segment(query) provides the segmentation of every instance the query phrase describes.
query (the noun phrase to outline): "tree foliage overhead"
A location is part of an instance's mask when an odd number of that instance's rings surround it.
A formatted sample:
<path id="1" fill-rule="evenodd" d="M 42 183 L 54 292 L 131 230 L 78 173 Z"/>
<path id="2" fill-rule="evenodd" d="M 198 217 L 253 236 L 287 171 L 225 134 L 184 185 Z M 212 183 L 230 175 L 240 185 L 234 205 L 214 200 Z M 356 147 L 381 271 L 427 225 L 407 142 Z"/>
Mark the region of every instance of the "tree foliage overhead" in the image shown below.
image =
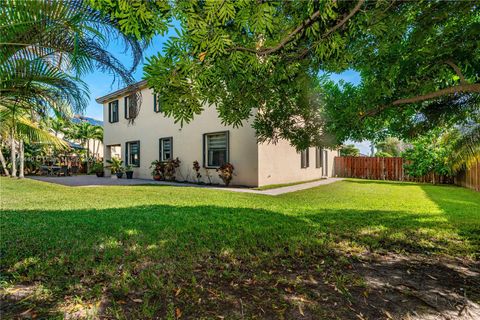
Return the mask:
<path id="1" fill-rule="evenodd" d="M 360 72 L 362 80 L 360 85 L 356 86 L 349 84 L 327 86 L 328 112 L 335 123 L 334 128 L 339 137 L 376 139 L 385 135 L 391 134 L 408 139 L 427 133 L 436 127 L 457 125 L 471 121 L 473 115 L 480 107 L 480 9 L 477 3 L 471 1 L 455 2 L 433 1 L 422 1 L 397 4 L 393 10 L 389 10 L 388 19 L 384 20 L 384 32 L 378 35 L 368 34 L 352 39 L 347 52 L 356 56 L 349 64 L 354 69 Z"/>
<path id="2" fill-rule="evenodd" d="M 349 138 L 356 140 L 377 138 L 389 130 L 399 135 L 410 136 L 421 130 L 425 132 L 439 124 L 448 124 L 462 122 L 472 110 L 478 107 L 480 53 L 478 44 L 479 24 L 478 4 L 471 2 L 418 1 L 414 2 L 384 1 L 224 1 L 178 1 L 172 3 L 171 16 L 182 24 L 178 35 L 169 40 L 163 52 L 149 59 L 144 73 L 148 83 L 159 95 L 166 113 L 180 122 L 191 121 L 206 105 L 215 104 L 224 123 L 238 126 L 254 115 L 253 125 L 260 140 L 286 138 L 299 148 L 309 145 L 334 143 Z M 319 71 L 338 72 L 354 68 L 362 74 L 362 84 L 357 87 L 350 85 L 338 86 L 318 79 Z"/>
<path id="3" fill-rule="evenodd" d="M 240 126 L 254 115 L 253 125 L 260 140 L 275 140 L 279 138 L 285 138 L 301 149 L 309 145 L 330 144 L 335 143 L 323 129 L 325 120 L 321 116 L 322 97 L 318 77 L 319 70 L 327 68 L 334 69 L 346 68 L 351 57 L 344 53 L 349 39 L 357 33 L 377 29 L 370 21 L 377 14 L 388 7 L 389 2 L 366 3 L 362 0 L 355 2 L 309 1 L 178 1 L 171 9 L 181 26 L 178 35 L 167 42 L 164 52 L 149 59 L 144 72 L 149 85 L 158 93 L 166 114 L 174 117 L 177 122 L 189 122 L 207 106 L 214 103 L 224 124 Z"/>

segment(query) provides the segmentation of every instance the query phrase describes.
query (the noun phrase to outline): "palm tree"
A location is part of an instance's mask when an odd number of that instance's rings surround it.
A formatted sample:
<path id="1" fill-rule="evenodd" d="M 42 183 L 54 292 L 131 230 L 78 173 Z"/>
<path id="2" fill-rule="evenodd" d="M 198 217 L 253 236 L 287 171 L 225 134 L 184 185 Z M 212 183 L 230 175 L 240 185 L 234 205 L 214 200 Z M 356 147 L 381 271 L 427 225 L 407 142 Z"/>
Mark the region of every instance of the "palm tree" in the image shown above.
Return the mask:
<path id="1" fill-rule="evenodd" d="M 449 160 L 451 166 L 454 171 L 458 171 L 465 168 L 468 168 L 475 163 L 480 160 L 480 122 L 472 120 L 468 123 L 450 131 L 443 138 L 446 144 L 450 144 L 452 152 L 448 160 Z"/>
<path id="2" fill-rule="evenodd" d="M 101 143 L 103 143 L 103 127 L 99 126 L 94 126 L 94 132 L 93 136 L 94 142 L 94 144 L 96 140 L 98 142 L 95 148 L 95 143 L 93 149 L 94 150 L 97 157 L 99 154 L 99 148 Z"/>
<path id="3" fill-rule="evenodd" d="M 0 136 L 4 139 L 10 139 L 12 170 L 11 176 L 16 178 L 17 169 L 16 152 L 19 151 L 19 178 L 24 178 L 24 142 L 50 144 L 56 148 L 64 148 L 67 146 L 64 141 L 53 135 L 47 130 L 41 128 L 33 121 L 29 118 L 30 116 L 24 109 L 18 108 L 16 109 L 0 106 L 0 117 L 2 120 L 0 123 Z M 7 170 L 5 164 L 3 170 Z"/>
<path id="4" fill-rule="evenodd" d="M 115 21 L 88 6 L 87 1 L 77 0 L 63 1 L 57 0 L 23 1 L 3 0 L 0 19 L 0 107 L 12 110 L 15 115 L 19 108 L 30 112 L 29 121 L 35 121 L 39 118 L 47 118 L 52 111 L 66 119 L 72 110 L 78 112 L 84 109 L 87 104 L 88 90 L 85 84 L 78 77 L 97 68 L 120 77 L 122 81 L 128 84 L 134 83 L 131 73 L 139 63 L 145 44 L 121 33 Z M 121 39 L 133 55 L 132 69 L 125 68 L 121 62 L 105 49 L 112 39 Z M 13 116 L 13 121 L 8 134 L 12 152 L 12 160 L 16 161 L 16 151 L 24 142 L 15 140 L 21 135 L 15 123 L 17 118 Z M 16 165 L 12 165 L 12 173 L 16 174 Z"/>
<path id="5" fill-rule="evenodd" d="M 87 158 L 87 172 L 89 172 L 90 158 L 90 141 L 96 137 L 96 126 L 92 125 L 87 122 L 80 122 L 82 123 L 75 124 L 72 128 L 70 135 L 71 138 L 80 142 L 82 146 L 84 146 L 86 150 Z"/>

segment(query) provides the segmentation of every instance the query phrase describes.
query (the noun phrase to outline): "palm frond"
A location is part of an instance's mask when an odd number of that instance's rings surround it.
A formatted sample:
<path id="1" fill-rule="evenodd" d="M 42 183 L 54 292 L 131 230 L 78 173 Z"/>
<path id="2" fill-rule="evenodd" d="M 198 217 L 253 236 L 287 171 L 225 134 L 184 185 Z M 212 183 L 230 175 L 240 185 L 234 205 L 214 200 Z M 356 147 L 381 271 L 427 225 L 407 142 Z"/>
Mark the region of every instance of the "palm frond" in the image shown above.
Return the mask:
<path id="1" fill-rule="evenodd" d="M 460 128 L 456 133 L 446 137 L 447 141 L 448 142 L 452 143 L 452 147 L 453 151 L 449 159 L 453 170 L 458 171 L 463 168 L 468 167 L 480 160 L 480 124 L 476 123 L 469 126 Z"/>

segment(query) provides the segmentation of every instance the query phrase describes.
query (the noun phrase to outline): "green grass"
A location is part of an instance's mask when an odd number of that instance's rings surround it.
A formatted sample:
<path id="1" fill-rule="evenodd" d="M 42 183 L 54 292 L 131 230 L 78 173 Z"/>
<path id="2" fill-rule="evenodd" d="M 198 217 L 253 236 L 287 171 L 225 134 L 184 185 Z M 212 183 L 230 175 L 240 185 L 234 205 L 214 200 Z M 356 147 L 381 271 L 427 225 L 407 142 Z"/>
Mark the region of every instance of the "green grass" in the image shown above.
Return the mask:
<path id="1" fill-rule="evenodd" d="M 280 184 L 274 184 L 262 186 L 254 188 L 252 189 L 261 191 L 263 190 L 267 190 L 279 188 L 284 187 L 297 185 L 306 183 L 311 182 L 322 180 L 322 178 L 318 179 L 315 179 L 311 180 L 294 182 L 290 183 Z"/>
<path id="2" fill-rule="evenodd" d="M 289 318 L 293 312 L 299 312 L 295 304 L 283 297 L 292 291 L 306 301 L 321 299 L 300 278 L 317 277 L 326 282 L 354 283 L 341 270 L 348 267 L 353 255 L 363 251 L 416 253 L 449 255 L 464 258 L 477 258 L 480 251 L 480 194 L 460 187 L 350 180 L 274 197 L 197 188 L 156 186 L 94 187 L 67 187 L 28 180 L 19 181 L 1 178 L 1 192 L 0 249 L 2 286 L 6 292 L 19 284 L 34 285 L 34 292 L 29 297 L 13 304 L 7 312 L 14 314 L 31 308 L 38 315 L 61 318 L 64 313 L 106 308 L 102 312 L 112 318 L 174 318 L 182 313 L 184 318 L 215 318 L 219 316 L 242 318 L 244 312 L 262 319 L 267 311 L 274 318 Z M 329 317 L 321 304 L 308 309 L 314 318 Z"/>

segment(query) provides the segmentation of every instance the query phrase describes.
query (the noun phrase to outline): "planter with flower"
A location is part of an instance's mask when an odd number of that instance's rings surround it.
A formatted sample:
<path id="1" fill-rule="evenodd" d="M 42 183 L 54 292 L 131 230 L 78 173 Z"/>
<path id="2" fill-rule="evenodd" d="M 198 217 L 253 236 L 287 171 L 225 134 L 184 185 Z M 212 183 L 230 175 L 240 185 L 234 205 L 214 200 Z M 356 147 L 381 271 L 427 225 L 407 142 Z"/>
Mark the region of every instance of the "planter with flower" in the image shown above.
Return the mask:
<path id="1" fill-rule="evenodd" d="M 165 176 L 165 163 L 159 160 L 156 160 L 151 163 L 150 169 L 152 169 L 152 172 L 151 172 L 153 179 L 157 181 L 164 180 Z"/>
<path id="2" fill-rule="evenodd" d="M 228 187 L 230 183 L 233 178 L 234 174 L 234 167 L 230 162 L 229 164 L 228 162 L 224 164 L 217 169 L 216 170 L 219 174 L 219 176 L 227 187 Z"/>
<path id="3" fill-rule="evenodd" d="M 118 158 L 112 158 L 111 160 L 107 160 L 108 165 L 107 168 L 111 169 L 112 177 L 122 178 L 124 169 L 122 165 L 123 165 L 123 161 Z"/>
<path id="4" fill-rule="evenodd" d="M 132 179 L 133 177 L 133 173 L 134 173 L 133 169 L 131 165 L 127 165 L 125 168 L 125 171 L 127 179 Z"/>

